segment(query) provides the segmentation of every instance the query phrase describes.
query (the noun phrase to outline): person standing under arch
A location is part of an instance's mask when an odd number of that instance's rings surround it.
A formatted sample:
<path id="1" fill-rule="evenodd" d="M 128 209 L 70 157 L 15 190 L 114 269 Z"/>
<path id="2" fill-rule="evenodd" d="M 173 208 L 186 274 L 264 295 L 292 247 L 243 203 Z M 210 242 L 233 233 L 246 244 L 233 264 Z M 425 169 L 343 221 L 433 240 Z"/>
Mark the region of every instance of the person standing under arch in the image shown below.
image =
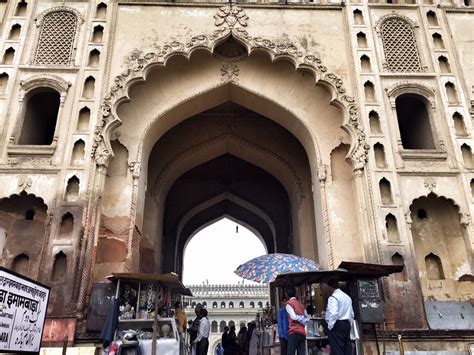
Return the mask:
<path id="1" fill-rule="evenodd" d="M 339 288 L 339 281 L 332 279 L 327 283 L 331 292 L 331 296 L 328 299 L 327 307 L 325 316 L 329 331 L 328 336 L 329 343 L 331 350 L 331 354 L 336 355 L 352 355 L 352 346 L 350 337 L 351 323 L 354 318 L 354 313 L 351 298 Z"/>
<path id="2" fill-rule="evenodd" d="M 288 314 L 289 333 L 288 338 L 288 342 L 287 355 L 294 355 L 296 351 L 300 355 L 305 355 L 306 349 L 306 333 L 305 326 L 309 321 L 310 319 L 303 304 L 296 299 L 296 293 L 294 288 L 289 288 L 285 291 L 288 298 L 285 308 Z"/>
<path id="3" fill-rule="evenodd" d="M 207 317 L 208 313 L 206 309 L 202 308 L 200 311 L 200 315 L 201 319 L 200 320 L 198 332 L 197 337 L 195 341 L 196 345 L 196 355 L 207 355 L 208 350 L 209 346 L 209 339 L 208 341 L 210 330 L 210 323 Z"/>

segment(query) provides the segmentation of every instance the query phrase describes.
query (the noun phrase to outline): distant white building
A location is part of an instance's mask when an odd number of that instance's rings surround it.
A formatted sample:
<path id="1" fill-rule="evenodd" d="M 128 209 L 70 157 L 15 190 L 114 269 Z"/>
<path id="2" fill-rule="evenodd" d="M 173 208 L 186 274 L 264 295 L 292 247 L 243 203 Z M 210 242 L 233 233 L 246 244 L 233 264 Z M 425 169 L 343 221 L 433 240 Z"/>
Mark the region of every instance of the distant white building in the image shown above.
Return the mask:
<path id="1" fill-rule="evenodd" d="M 237 334 L 241 324 L 246 324 L 256 319 L 257 313 L 262 313 L 262 309 L 269 305 L 269 290 L 267 286 L 259 285 L 247 285 L 243 283 L 235 285 L 214 285 L 210 284 L 194 285 L 189 285 L 194 297 L 185 300 L 183 305 L 189 321 L 195 318 L 194 307 L 200 302 L 208 311 L 208 317 L 211 323 L 211 331 L 209 339 L 209 354 L 213 355 L 217 344 L 221 341 L 221 337 L 225 326 L 235 325 Z"/>

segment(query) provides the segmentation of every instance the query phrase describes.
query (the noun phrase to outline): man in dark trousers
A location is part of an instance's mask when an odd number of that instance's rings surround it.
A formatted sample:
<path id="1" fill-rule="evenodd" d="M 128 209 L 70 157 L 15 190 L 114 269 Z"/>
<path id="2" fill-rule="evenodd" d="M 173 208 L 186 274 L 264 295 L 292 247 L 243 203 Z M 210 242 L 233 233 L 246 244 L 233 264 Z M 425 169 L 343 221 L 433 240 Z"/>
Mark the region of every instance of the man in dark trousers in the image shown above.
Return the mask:
<path id="1" fill-rule="evenodd" d="M 296 351 L 300 355 L 305 355 L 306 346 L 305 348 L 306 335 L 305 326 L 309 321 L 309 317 L 303 304 L 296 299 L 296 293 L 294 288 L 290 288 L 285 291 L 288 299 L 285 308 L 288 314 L 289 333 L 288 338 L 288 342 L 287 355 L 294 355 Z"/>
<path id="2" fill-rule="evenodd" d="M 329 280 L 327 284 L 328 284 L 331 294 L 328 300 L 325 318 L 329 329 L 328 338 L 332 355 L 352 355 L 352 346 L 350 338 L 351 323 L 354 318 L 354 313 L 351 298 L 339 288 L 339 284 L 337 280 Z"/>
<path id="3" fill-rule="evenodd" d="M 286 308 L 287 297 L 284 295 L 281 299 L 281 306 L 279 310 L 278 308 L 277 314 L 278 334 L 280 345 L 280 355 L 287 355 L 288 333 L 288 314 Z"/>

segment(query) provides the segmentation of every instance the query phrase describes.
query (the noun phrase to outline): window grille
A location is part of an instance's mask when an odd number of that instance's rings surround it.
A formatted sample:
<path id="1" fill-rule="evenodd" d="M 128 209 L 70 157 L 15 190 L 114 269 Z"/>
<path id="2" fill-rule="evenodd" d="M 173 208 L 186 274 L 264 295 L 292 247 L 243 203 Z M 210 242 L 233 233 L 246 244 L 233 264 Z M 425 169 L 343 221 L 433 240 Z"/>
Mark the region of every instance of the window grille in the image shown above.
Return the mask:
<path id="1" fill-rule="evenodd" d="M 419 55 L 415 37 L 411 25 L 401 18 L 392 18 L 385 21 L 384 22 L 381 27 L 381 31 L 382 39 L 386 62 L 386 68 L 392 72 L 422 72 L 422 68 Z"/>
<path id="2" fill-rule="evenodd" d="M 69 65 L 71 61 L 77 25 L 77 18 L 75 14 L 67 11 L 55 11 L 45 16 L 41 25 L 37 47 L 34 60 L 34 63 L 40 65 Z"/>

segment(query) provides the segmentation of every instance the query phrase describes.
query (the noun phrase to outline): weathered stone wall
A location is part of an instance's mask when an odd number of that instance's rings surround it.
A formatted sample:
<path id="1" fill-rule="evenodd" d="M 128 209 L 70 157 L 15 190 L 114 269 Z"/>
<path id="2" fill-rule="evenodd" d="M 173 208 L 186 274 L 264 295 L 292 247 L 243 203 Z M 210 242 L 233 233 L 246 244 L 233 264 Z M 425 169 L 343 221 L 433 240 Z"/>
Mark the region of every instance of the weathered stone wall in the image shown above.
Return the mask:
<path id="1" fill-rule="evenodd" d="M 472 301 L 473 233 L 471 219 L 474 187 L 472 126 L 474 73 L 473 10 L 469 1 L 373 2 L 245 3 L 232 14 L 220 4 L 207 3 L 111 2 L 60 2 L 33 0 L 29 2 L 0 2 L 0 238 L 1 266 L 12 267 L 54 287 L 49 315 L 78 315 L 80 320 L 86 309 L 92 280 L 102 281 L 111 271 L 161 271 L 167 238 L 179 238 L 175 235 L 163 235 L 167 193 L 178 178 L 191 169 L 223 154 L 231 154 L 268 172 L 284 186 L 288 195 L 289 251 L 319 260 L 325 268 L 334 268 L 343 260 L 382 263 L 405 263 L 404 274 L 392 276 L 383 282 L 387 302 L 386 329 L 428 329 L 423 301 Z M 251 121 L 233 128 L 233 134 L 250 142 L 234 139 L 211 145 L 223 127 L 202 122 L 178 134 L 166 136 L 178 123 L 230 101 L 270 120 L 261 126 Z M 33 136 L 40 134 L 25 118 L 32 97 L 42 92 L 59 93 L 57 121 L 48 130 L 52 144 L 21 144 L 20 137 L 25 129 Z M 407 130 L 397 112 L 400 97 L 412 99 L 427 110 L 421 126 L 414 122 Z M 279 235 L 268 213 L 255 201 L 238 200 L 241 209 L 263 221 L 269 234 Z M 218 208 L 215 195 L 179 216 L 179 224 L 188 236 L 185 226 L 200 212 Z M 76 20 L 57 31 L 43 31 L 50 15 L 59 11 Z M 58 34 L 73 33 L 63 52 L 47 56 L 54 43 L 63 43 L 67 36 Z M 407 137 L 428 146 L 423 149 L 407 149 Z M 412 348 L 433 350 L 434 343 L 418 343 Z M 34 219 L 27 218 L 27 211 L 34 210 Z"/>

